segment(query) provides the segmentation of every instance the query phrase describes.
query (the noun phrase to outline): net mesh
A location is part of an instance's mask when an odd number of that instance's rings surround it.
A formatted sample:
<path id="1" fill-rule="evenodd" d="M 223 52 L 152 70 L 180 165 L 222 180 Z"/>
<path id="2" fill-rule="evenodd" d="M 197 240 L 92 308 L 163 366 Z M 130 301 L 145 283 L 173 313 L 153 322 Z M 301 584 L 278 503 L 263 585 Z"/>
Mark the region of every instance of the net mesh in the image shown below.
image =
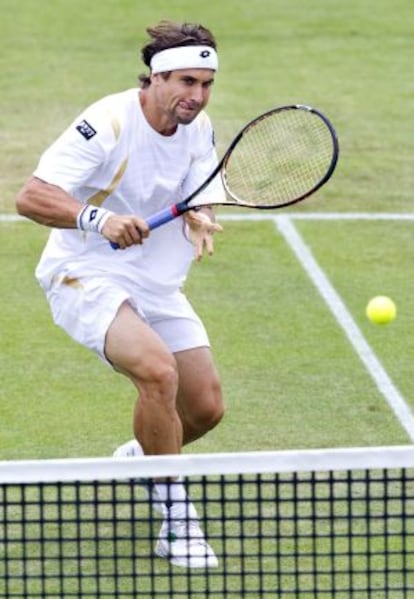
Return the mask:
<path id="1" fill-rule="evenodd" d="M 334 135 L 321 116 L 305 107 L 293 107 L 268 113 L 246 130 L 229 157 L 223 177 L 226 186 L 232 196 L 240 202 L 254 206 L 281 206 L 296 201 L 311 192 L 328 178 L 336 160 L 334 153 Z"/>
<path id="2" fill-rule="evenodd" d="M 62 597 L 101 598 L 164 597 L 265 598 L 408 599 L 414 596 L 414 454 L 410 447 L 401 451 L 390 448 L 372 452 L 344 455 L 339 462 L 337 453 L 324 452 L 316 455 L 324 458 L 321 465 L 313 454 L 260 453 L 172 458 L 149 458 L 29 463 L 0 463 L 0 597 L 13 598 Z M 175 566 L 153 553 L 163 519 L 149 499 L 146 478 L 152 471 L 155 476 L 183 474 L 187 490 L 198 511 L 201 526 L 218 559 L 218 567 L 192 569 Z"/>

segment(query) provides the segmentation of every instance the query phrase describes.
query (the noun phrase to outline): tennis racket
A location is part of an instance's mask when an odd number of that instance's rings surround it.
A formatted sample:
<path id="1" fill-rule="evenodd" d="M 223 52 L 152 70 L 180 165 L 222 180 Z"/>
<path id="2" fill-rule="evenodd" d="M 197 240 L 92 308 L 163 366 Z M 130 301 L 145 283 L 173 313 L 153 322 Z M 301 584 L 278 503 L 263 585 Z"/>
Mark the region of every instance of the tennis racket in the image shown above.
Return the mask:
<path id="1" fill-rule="evenodd" d="M 174 219 L 189 210 L 206 205 L 223 205 L 262 209 L 276 209 L 292 205 L 312 195 L 328 181 L 335 170 L 339 153 L 339 146 L 335 129 L 326 116 L 316 109 L 305 105 L 296 104 L 275 108 L 266 112 L 247 123 L 234 139 L 216 168 L 202 184 L 184 200 L 174 204 L 151 216 L 146 221 L 150 229 L 154 229 Z M 226 200 L 217 202 L 197 200 L 197 196 L 205 189 L 219 173 L 226 193 Z M 110 243 L 114 249 L 118 248 L 118 244 Z"/>

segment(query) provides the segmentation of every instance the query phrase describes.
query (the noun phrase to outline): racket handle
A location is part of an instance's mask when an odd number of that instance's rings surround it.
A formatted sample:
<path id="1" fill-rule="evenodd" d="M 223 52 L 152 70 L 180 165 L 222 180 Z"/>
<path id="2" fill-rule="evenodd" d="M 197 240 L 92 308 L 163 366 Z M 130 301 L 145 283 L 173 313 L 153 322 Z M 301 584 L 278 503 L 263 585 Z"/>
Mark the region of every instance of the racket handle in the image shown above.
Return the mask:
<path id="1" fill-rule="evenodd" d="M 148 218 L 146 222 L 150 230 L 160 227 L 160 226 L 169 222 L 183 213 L 188 209 L 186 203 L 182 201 L 182 203 L 171 206 L 162 210 Z M 120 245 L 115 242 L 110 242 L 111 248 L 115 250 L 119 249 Z"/>
<path id="2" fill-rule="evenodd" d="M 160 226 L 169 222 L 178 216 L 184 211 L 179 210 L 179 205 L 176 204 L 164 209 L 153 215 L 146 220 L 147 226 L 148 224 L 150 231 Z"/>

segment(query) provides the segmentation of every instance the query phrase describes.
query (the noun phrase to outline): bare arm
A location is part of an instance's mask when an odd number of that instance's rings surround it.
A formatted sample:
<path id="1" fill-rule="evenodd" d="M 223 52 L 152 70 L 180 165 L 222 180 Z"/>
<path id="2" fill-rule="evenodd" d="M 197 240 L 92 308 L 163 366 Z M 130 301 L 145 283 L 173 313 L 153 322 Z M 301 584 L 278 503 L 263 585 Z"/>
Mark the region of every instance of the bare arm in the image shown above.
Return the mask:
<path id="1" fill-rule="evenodd" d="M 50 227 L 72 229 L 77 228 L 77 219 L 84 206 L 72 196 L 59 187 L 45 182 L 33 176 L 23 187 L 17 196 L 16 205 L 18 213 L 40 224 Z M 149 231 L 145 221 L 135 216 L 120 216 L 112 213 L 105 222 L 102 231 L 103 236 L 119 245 L 122 249 L 134 244 L 140 244 L 144 238 L 148 237 Z"/>
<path id="2" fill-rule="evenodd" d="M 76 220 L 78 214 L 82 208 L 82 204 L 62 189 L 54 185 L 49 184 L 33 176 L 23 187 L 17 196 L 16 205 L 19 214 L 43 225 L 59 228 L 76 228 L 77 225 Z"/>

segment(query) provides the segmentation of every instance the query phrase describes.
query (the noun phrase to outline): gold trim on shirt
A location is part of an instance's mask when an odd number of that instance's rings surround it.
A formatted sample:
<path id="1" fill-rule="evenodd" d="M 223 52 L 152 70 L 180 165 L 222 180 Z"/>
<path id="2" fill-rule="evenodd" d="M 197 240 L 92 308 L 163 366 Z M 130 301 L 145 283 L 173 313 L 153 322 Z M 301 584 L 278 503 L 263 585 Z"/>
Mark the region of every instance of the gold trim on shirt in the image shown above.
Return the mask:
<path id="1" fill-rule="evenodd" d="M 96 206 L 100 207 L 110 194 L 112 194 L 118 185 L 126 169 L 128 162 L 128 158 L 125 158 L 120 167 L 116 173 L 107 189 L 101 190 L 97 192 L 87 200 L 87 203 Z"/>

